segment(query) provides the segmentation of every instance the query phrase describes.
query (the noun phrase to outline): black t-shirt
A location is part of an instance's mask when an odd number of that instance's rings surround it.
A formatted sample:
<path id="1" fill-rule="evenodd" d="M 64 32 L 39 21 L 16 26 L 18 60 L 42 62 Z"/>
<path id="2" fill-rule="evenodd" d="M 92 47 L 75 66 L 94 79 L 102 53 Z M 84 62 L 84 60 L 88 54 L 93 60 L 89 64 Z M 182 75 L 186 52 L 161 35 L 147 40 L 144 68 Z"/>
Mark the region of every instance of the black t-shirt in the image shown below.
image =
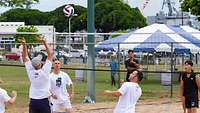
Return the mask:
<path id="1" fill-rule="evenodd" d="M 182 75 L 182 78 L 184 87 L 183 96 L 192 96 L 193 97 L 194 96 L 198 96 L 198 87 L 196 81 L 196 73 L 192 72 L 193 73 L 188 73 L 184 72 Z"/>
<path id="2" fill-rule="evenodd" d="M 137 60 L 133 58 L 129 58 L 129 59 L 125 61 L 125 67 L 127 68 L 127 72 L 130 73 L 134 70 L 138 69 L 136 68 L 138 67 L 134 64 L 137 63 L 135 64 L 139 64 L 138 60 Z M 134 68 L 130 70 L 129 70 L 128 67 Z M 134 61 L 135 63 L 133 63 Z"/>

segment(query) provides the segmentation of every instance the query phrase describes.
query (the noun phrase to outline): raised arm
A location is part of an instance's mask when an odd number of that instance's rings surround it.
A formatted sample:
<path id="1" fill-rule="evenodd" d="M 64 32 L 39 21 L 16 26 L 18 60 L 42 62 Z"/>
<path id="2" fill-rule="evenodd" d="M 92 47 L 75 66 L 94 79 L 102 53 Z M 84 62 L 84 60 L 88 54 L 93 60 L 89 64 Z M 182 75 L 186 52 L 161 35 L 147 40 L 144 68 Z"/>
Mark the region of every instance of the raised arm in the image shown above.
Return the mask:
<path id="1" fill-rule="evenodd" d="M 42 42 L 44 45 L 46 49 L 48 57 L 48 60 L 52 61 L 53 57 L 53 51 L 52 51 L 44 38 L 45 37 L 40 35 L 38 39 L 38 41 Z"/>
<path id="2" fill-rule="evenodd" d="M 29 59 L 27 46 L 24 38 L 23 37 L 17 40 L 22 44 L 23 47 L 22 56 L 24 62 L 27 62 Z"/>

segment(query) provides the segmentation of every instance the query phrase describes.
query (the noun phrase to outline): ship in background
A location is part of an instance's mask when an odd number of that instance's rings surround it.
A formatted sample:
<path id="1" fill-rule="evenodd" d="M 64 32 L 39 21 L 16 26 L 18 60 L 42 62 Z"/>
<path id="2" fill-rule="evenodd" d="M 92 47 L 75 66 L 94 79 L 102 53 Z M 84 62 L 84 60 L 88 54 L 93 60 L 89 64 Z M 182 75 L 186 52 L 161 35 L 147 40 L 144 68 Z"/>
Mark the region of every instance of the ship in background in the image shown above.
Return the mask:
<path id="1" fill-rule="evenodd" d="M 190 14 L 191 13 L 180 11 L 182 10 L 177 10 L 175 7 L 175 2 L 172 0 L 163 0 L 162 9 L 155 15 L 157 16 L 147 16 L 147 24 L 150 25 L 156 23 L 164 24 L 169 25 L 188 25 L 192 27 L 200 30 L 200 23 L 197 18 L 197 17 Z M 164 8 L 167 8 L 168 9 L 168 13 L 164 12 Z M 149 1 L 151 0 L 146 0 Z"/>

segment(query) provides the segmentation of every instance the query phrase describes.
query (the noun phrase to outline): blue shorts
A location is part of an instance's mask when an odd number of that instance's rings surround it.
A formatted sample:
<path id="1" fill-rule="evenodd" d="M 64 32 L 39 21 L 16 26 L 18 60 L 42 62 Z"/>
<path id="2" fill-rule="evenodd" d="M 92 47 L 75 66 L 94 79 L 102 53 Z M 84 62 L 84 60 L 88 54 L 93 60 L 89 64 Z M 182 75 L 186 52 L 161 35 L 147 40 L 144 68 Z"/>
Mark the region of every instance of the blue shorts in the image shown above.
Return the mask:
<path id="1" fill-rule="evenodd" d="M 49 102 L 48 98 L 43 98 L 45 99 L 30 99 L 29 109 L 29 113 L 51 113 L 50 105 Z"/>

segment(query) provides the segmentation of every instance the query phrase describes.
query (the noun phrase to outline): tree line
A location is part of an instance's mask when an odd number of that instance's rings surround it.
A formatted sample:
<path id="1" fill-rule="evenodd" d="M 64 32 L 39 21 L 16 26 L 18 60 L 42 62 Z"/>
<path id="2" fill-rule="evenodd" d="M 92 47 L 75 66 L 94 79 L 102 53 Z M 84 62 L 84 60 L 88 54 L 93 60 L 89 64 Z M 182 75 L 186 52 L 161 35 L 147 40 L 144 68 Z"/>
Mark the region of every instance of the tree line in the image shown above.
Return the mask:
<path id="1" fill-rule="evenodd" d="M 124 3 L 120 0 L 95 0 L 95 24 L 96 32 L 114 32 L 114 31 L 131 29 L 140 28 L 146 26 L 146 18 L 143 16 L 138 8 L 132 8 L 128 5 Z M 21 0 L 25 2 L 21 3 L 19 3 L 15 5 L 7 4 L 1 5 L 4 4 L 0 2 L 1 7 L 2 6 L 20 6 L 20 8 L 14 8 L 9 10 L 2 14 L 1 13 L 0 20 L 2 22 L 25 22 L 26 25 L 53 25 L 56 29 L 57 32 L 67 32 L 68 30 L 68 17 L 64 16 L 63 10 L 64 6 L 59 7 L 52 11 L 48 12 L 44 12 L 40 11 L 40 10 L 27 8 L 27 1 L 29 1 L 29 6 L 34 2 L 39 2 L 39 0 Z M 72 17 L 71 24 L 71 32 L 81 31 L 84 30 L 86 31 L 87 27 L 87 9 L 81 6 L 77 5 L 72 5 L 74 8 L 77 15 L 76 17 Z"/>
<path id="2" fill-rule="evenodd" d="M 200 1 L 198 0 L 179 0 L 182 2 L 181 7 L 181 8 L 183 11 L 190 12 L 192 14 L 197 16 L 199 21 L 200 19 Z"/>

